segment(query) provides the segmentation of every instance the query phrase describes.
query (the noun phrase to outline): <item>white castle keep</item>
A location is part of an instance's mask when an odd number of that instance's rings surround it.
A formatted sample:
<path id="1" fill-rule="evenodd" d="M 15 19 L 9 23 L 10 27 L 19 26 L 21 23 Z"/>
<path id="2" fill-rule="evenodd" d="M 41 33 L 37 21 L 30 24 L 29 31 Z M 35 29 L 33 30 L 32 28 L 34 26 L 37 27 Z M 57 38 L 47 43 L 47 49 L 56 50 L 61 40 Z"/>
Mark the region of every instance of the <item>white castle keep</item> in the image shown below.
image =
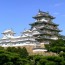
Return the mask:
<path id="1" fill-rule="evenodd" d="M 5 47 L 16 47 L 30 45 L 35 47 L 31 49 L 35 52 L 38 51 L 46 51 L 48 50 L 44 49 L 44 47 L 45 49 L 44 44 L 49 44 L 50 40 L 55 40 L 59 39 L 61 35 L 58 33 L 62 31 L 58 29 L 58 24 L 56 24 L 52 22 L 54 18 L 55 19 L 56 18 L 52 16 L 47 12 L 43 12 L 39 10 L 38 14 L 32 18 L 36 19 L 35 20 L 35 22 L 31 24 L 29 25 L 31 25 L 31 29 L 27 30 L 26 30 L 19 36 L 15 36 L 15 32 L 10 29 L 9 30 L 5 30 L 2 34 L 3 34 L 3 36 L 0 40 L 0 46 Z"/>

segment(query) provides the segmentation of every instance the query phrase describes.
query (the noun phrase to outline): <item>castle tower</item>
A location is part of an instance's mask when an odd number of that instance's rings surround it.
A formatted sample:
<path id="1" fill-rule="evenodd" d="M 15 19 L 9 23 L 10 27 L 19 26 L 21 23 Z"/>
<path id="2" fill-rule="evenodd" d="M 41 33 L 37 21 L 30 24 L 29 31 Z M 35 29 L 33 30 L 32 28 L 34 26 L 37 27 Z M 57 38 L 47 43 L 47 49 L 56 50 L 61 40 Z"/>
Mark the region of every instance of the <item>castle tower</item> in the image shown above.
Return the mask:
<path id="1" fill-rule="evenodd" d="M 41 46 L 43 46 L 43 44 L 49 44 L 50 40 L 55 40 L 59 39 L 60 35 L 60 34 L 58 33 L 62 31 L 58 29 L 58 24 L 53 23 L 53 19 L 54 19 L 56 18 L 52 16 L 47 12 L 43 12 L 39 10 L 38 14 L 32 18 L 36 19 L 35 20 L 35 22 L 29 25 L 31 25 L 31 29 L 32 31 L 35 27 L 39 33 L 33 35 L 38 42 L 40 42 Z"/>
<path id="2" fill-rule="evenodd" d="M 9 38 L 13 37 L 15 33 L 13 33 L 15 32 L 10 29 L 7 29 L 9 30 L 5 30 L 2 34 L 3 34 L 3 39 Z"/>

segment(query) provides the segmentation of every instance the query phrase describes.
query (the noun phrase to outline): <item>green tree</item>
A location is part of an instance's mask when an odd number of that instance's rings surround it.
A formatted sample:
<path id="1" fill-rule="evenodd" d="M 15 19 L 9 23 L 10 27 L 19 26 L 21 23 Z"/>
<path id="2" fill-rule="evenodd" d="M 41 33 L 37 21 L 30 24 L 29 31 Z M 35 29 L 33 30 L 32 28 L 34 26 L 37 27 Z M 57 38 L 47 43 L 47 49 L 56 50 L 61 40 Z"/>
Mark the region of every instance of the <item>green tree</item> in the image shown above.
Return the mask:
<path id="1" fill-rule="evenodd" d="M 58 65 L 56 63 L 52 61 L 48 61 L 48 63 L 47 61 L 45 65 Z"/>
<path id="2" fill-rule="evenodd" d="M 4 63 L 3 65 L 14 65 L 13 62 L 6 62 L 8 63 Z"/>
<path id="3" fill-rule="evenodd" d="M 45 45 L 45 46 L 48 51 L 57 52 L 55 53 L 60 53 L 61 51 L 65 52 L 65 40 L 59 39 L 57 40 L 51 41 L 50 43 Z"/>
<path id="4" fill-rule="evenodd" d="M 17 51 L 17 48 L 13 47 L 9 47 L 5 50 L 9 52 L 17 53 L 18 49 Z"/>
<path id="5" fill-rule="evenodd" d="M 25 47 L 24 47 L 20 49 L 19 53 L 22 58 L 27 58 L 28 57 L 28 53 Z"/>
<path id="6" fill-rule="evenodd" d="M 2 48 L 0 45 L 0 50 L 5 50 L 3 46 Z"/>

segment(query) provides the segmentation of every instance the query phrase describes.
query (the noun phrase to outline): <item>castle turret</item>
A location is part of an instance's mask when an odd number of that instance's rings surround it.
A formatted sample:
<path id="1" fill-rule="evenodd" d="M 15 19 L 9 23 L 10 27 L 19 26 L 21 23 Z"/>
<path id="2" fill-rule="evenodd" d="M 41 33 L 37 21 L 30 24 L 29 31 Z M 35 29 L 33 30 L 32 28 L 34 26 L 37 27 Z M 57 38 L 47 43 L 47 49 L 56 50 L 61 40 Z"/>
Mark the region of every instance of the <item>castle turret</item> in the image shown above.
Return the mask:
<path id="1" fill-rule="evenodd" d="M 10 29 L 7 29 L 9 30 L 5 30 L 2 34 L 3 34 L 3 39 L 9 38 L 13 37 L 15 33 L 13 33 L 15 32 Z"/>
<path id="2" fill-rule="evenodd" d="M 38 14 L 36 16 L 33 17 L 35 19 L 35 22 L 29 25 L 31 25 L 31 30 L 33 30 L 34 28 L 36 28 L 38 32 L 40 32 L 32 36 L 35 36 L 36 39 L 38 42 L 41 42 L 41 43 L 48 44 L 50 40 L 56 40 L 59 39 L 60 35 L 59 32 L 61 32 L 61 30 L 58 29 L 58 24 L 56 24 L 52 22 L 54 18 L 55 19 L 55 17 L 51 16 L 48 12 L 43 12 L 39 10 Z M 39 34 L 40 33 L 40 34 Z"/>

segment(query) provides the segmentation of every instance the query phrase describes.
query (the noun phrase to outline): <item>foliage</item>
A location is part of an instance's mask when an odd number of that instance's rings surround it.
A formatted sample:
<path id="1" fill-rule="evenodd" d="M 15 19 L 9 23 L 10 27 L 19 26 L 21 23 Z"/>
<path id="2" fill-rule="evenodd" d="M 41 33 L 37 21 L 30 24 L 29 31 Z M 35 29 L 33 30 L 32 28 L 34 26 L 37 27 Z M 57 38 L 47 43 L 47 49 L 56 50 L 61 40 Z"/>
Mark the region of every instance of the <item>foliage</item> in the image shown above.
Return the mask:
<path id="1" fill-rule="evenodd" d="M 22 58 L 26 58 L 28 55 L 28 53 L 25 47 L 21 48 L 23 49 L 19 48 L 21 51 L 19 51 L 19 53 Z"/>
<path id="2" fill-rule="evenodd" d="M 17 53 L 21 56 L 19 57 L 26 58 L 28 55 L 28 53 L 25 47 L 22 48 L 18 47 L 19 48 L 12 47 L 8 47 L 6 50 L 9 52 Z"/>
<path id="3" fill-rule="evenodd" d="M 0 49 L 0 65 L 25 65 L 28 64 L 30 62 L 26 58 L 28 56 L 28 53 L 27 50 L 25 48 L 15 48 L 15 47 L 8 47 L 7 49 L 4 49 L 2 48 Z M 23 58 L 25 58 L 24 60 Z M 19 50 L 20 49 L 20 51 Z M 24 53 L 23 52 L 24 52 Z M 25 56 L 25 57 L 24 57 Z"/>
<path id="4" fill-rule="evenodd" d="M 61 51 L 65 52 L 65 40 L 59 39 L 60 40 L 51 41 L 50 44 L 45 45 L 46 49 L 50 52 L 51 50 L 51 52 L 60 53 Z"/>

